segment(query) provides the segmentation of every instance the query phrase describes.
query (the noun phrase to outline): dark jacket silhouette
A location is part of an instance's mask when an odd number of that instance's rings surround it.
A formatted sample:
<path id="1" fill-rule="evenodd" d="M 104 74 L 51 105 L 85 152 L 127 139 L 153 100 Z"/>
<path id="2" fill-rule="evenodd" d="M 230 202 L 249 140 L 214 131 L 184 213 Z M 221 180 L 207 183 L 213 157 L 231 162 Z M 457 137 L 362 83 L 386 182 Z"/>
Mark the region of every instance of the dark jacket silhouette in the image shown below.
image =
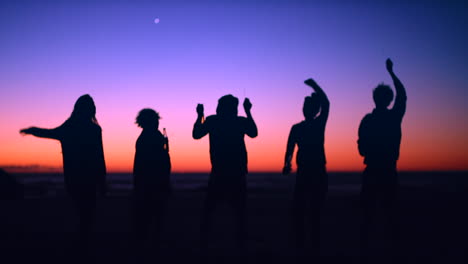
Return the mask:
<path id="1" fill-rule="evenodd" d="M 305 82 L 317 91 L 310 97 L 306 97 L 304 102 L 303 111 L 305 118 L 305 120 L 297 124 L 293 125 L 289 135 L 285 159 L 285 166 L 287 170 L 291 165 L 291 160 L 295 145 L 298 145 L 298 150 L 296 160 L 298 168 L 320 167 L 326 165 L 326 160 L 324 148 L 325 129 L 329 113 L 329 102 L 327 97 L 321 88 L 311 79 L 310 79 Z"/>
<path id="2" fill-rule="evenodd" d="M 95 123 L 82 120 L 68 120 L 56 129 L 38 129 L 31 132 L 34 136 L 59 140 L 62 146 L 63 166 L 65 181 L 65 185 L 68 191 L 72 194 L 77 194 L 85 190 L 96 191 L 98 187 L 102 188 L 105 182 L 105 178 L 106 171 L 102 143 L 102 134 L 100 126 Z"/>
<path id="3" fill-rule="evenodd" d="M 21 133 L 33 135 L 39 137 L 59 140 L 62 147 L 63 165 L 66 189 L 75 203 L 80 219 L 80 225 L 79 227 L 82 238 L 86 240 L 94 223 L 96 196 L 97 191 L 103 194 L 107 191 L 105 181 L 106 169 L 103 151 L 102 136 L 101 128 L 97 122 L 95 115 L 96 111 L 93 99 L 88 95 L 83 95 L 76 101 L 73 112 L 68 120 L 58 127 L 53 129 L 46 129 L 34 127 L 21 130 Z"/>
<path id="4" fill-rule="evenodd" d="M 146 187 L 157 188 L 158 191 L 163 191 L 167 192 L 170 188 L 170 180 L 169 178 L 171 170 L 171 165 L 168 147 L 168 139 L 159 131 L 157 127 L 150 128 L 146 128 L 144 128 L 137 140 L 136 147 L 133 172 L 134 174 L 134 187 L 137 189 L 142 189 Z M 152 111 L 149 109 L 143 109 L 140 113 L 144 111 Z"/>
<path id="5" fill-rule="evenodd" d="M 381 84 L 376 87 L 373 92 L 373 98 L 376 106 L 372 113 L 366 115 L 361 122 L 358 133 L 358 145 L 359 153 L 363 156 L 366 167 L 362 175 L 361 200 L 363 204 L 364 213 L 361 229 L 361 239 L 363 254 L 366 255 L 367 248 L 369 244 L 369 238 L 371 223 L 374 216 L 377 205 L 382 206 L 388 218 L 389 230 L 392 237 L 392 241 L 395 246 L 398 242 L 397 203 L 397 198 L 399 183 L 397 171 L 397 161 L 399 157 L 400 145 L 402 136 L 401 123 L 406 110 L 406 93 L 403 85 L 393 71 L 393 64 L 391 60 L 387 58 L 386 65 L 387 69 L 393 80 L 396 92 L 396 96 L 394 105 L 390 110 L 388 107 L 393 99 L 393 92 L 388 85 Z"/>
<path id="6" fill-rule="evenodd" d="M 168 139 L 158 129 L 160 117 L 158 113 L 152 109 L 144 109 L 140 111 L 136 122 L 143 130 L 137 140 L 134 164 L 134 182 L 133 199 L 134 221 L 134 228 L 137 241 L 136 246 L 142 247 L 148 237 L 151 226 L 154 225 L 154 239 L 159 241 L 162 224 L 162 220 L 164 216 L 166 206 L 169 193 L 171 189 L 170 182 L 171 163 L 170 161 Z"/>
<path id="7" fill-rule="evenodd" d="M 330 104 L 326 95 L 317 83 L 313 79 L 309 79 L 304 82 L 313 88 L 315 92 L 310 97 L 306 97 L 304 101 L 303 112 L 305 120 L 293 126 L 289 134 L 283 171 L 284 174 L 288 174 L 291 170 L 291 161 L 295 146 L 299 146 L 296 158 L 297 166 L 297 173 L 294 192 L 293 207 L 293 219 L 297 247 L 303 251 L 306 239 L 306 230 L 310 230 L 313 254 L 318 254 L 320 242 L 320 225 L 321 209 L 325 200 L 328 189 L 328 176 L 326 170 L 326 160 L 324 148 L 325 129 L 328 118 Z M 310 213 L 310 218 L 306 226 L 306 216 Z"/>
<path id="8" fill-rule="evenodd" d="M 379 85 L 374 92 L 374 99 L 376 103 L 376 108 L 364 117 L 359 127 L 359 135 L 358 144 L 359 152 L 364 158 L 364 163 L 371 166 L 395 166 L 399 156 L 401 137 L 402 136 L 401 127 L 402 120 L 406 110 L 406 93 L 402 84 L 392 72 L 395 88 L 397 92 L 394 106 L 390 109 L 386 108 L 392 99 L 393 94 L 388 86 L 384 85 Z"/>
<path id="9" fill-rule="evenodd" d="M 208 116 L 204 122 L 196 122 L 193 129 L 193 139 L 199 139 L 209 133 L 210 151 L 210 156 L 213 176 L 224 173 L 241 175 L 247 173 L 247 153 L 243 135 L 247 135 L 252 138 L 257 136 L 257 128 L 249 110 L 248 117 L 243 117 L 237 116 L 237 108 L 238 100 L 230 94 L 221 98 L 218 105 L 216 115 Z"/>
<path id="10" fill-rule="evenodd" d="M 248 117 L 239 117 L 237 111 L 238 103 L 238 99 L 230 94 L 219 98 L 216 114 L 208 117 L 204 121 L 203 105 L 199 104 L 197 108 L 198 117 L 194 125 L 192 134 L 194 139 L 200 139 L 209 133 L 210 151 L 210 156 L 212 168 L 208 185 L 208 192 L 204 207 L 201 231 L 203 240 L 201 244 L 206 246 L 207 240 L 207 234 L 211 226 L 211 222 L 212 214 L 217 203 L 221 201 L 226 202 L 234 208 L 235 212 L 237 243 L 242 249 L 244 245 L 246 228 L 245 223 L 246 176 L 248 171 L 247 166 L 247 153 L 243 135 L 246 135 L 253 138 L 257 136 L 257 128 L 250 112 L 252 105 L 247 97 L 244 102 L 244 108 Z"/>

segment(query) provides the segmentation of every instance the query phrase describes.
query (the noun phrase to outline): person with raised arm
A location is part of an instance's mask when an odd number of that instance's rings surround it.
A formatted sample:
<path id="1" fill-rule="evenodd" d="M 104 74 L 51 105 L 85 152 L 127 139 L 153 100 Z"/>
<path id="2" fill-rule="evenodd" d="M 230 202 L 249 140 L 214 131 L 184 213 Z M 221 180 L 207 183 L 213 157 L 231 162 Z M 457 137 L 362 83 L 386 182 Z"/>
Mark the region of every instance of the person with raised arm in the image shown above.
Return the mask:
<path id="1" fill-rule="evenodd" d="M 246 201 L 246 175 L 248 171 L 247 166 L 247 152 L 244 140 L 244 135 L 254 138 L 258 135 L 257 127 L 253 119 L 251 112 L 252 105 L 247 97 L 243 104 L 247 117 L 238 116 L 238 99 L 231 95 L 225 95 L 219 99 L 216 111 L 216 115 L 211 115 L 204 119 L 204 109 L 202 104 L 198 104 L 197 109 L 197 118 L 193 128 L 193 139 L 200 139 L 209 133 L 210 151 L 210 157 L 212 166 L 208 184 L 207 195 L 202 215 L 201 227 L 202 247 L 206 249 L 208 241 L 208 235 L 211 228 L 214 209 L 219 202 L 225 202 L 233 208 L 235 213 L 236 231 L 236 235 L 237 243 L 240 249 L 244 251 L 246 235 L 246 217 L 245 213 Z"/>
<path id="2" fill-rule="evenodd" d="M 59 140 L 62 148 L 63 162 L 63 169 L 66 189 L 71 198 L 78 213 L 79 221 L 78 232 L 79 230 L 78 246 L 87 247 L 91 233 L 94 227 L 96 210 L 96 193 L 106 195 L 106 167 L 104 157 L 102 139 L 102 131 L 96 118 L 96 108 L 92 97 L 87 94 L 78 98 L 74 106 L 72 114 L 63 124 L 56 128 L 52 129 L 48 129 L 33 127 L 20 130 L 20 133 L 33 135 L 37 137 Z"/>
<path id="3" fill-rule="evenodd" d="M 360 155 L 364 157 L 364 163 L 366 167 L 362 175 L 362 181 L 361 198 L 363 205 L 364 214 L 361 229 L 361 244 L 364 254 L 368 246 L 371 221 L 375 214 L 377 204 L 380 203 L 385 210 L 390 227 L 388 229 L 395 243 L 398 235 L 397 220 L 397 193 L 399 184 L 397 170 L 397 162 L 399 158 L 400 146 L 402 134 L 401 126 L 403 117 L 406 110 L 406 102 L 407 98 L 405 88 L 393 70 L 393 62 L 389 59 L 386 60 L 386 68 L 392 79 L 396 90 L 396 96 L 394 105 L 389 110 L 389 106 L 393 99 L 393 91 L 388 85 L 380 84 L 373 90 L 373 97 L 375 104 L 374 110 L 363 118 L 360 124 L 358 134 L 358 148 Z"/>
<path id="4" fill-rule="evenodd" d="M 322 208 L 328 191 L 328 177 L 326 169 L 326 160 L 324 148 L 325 133 L 325 129 L 328 118 L 330 104 L 326 95 L 319 85 L 312 79 L 308 79 L 304 83 L 309 86 L 315 91 L 309 96 L 305 97 L 303 108 L 303 112 L 305 120 L 292 126 L 288 139 L 283 170 L 283 174 L 288 175 L 291 171 L 291 161 L 296 144 L 298 146 L 297 157 L 296 155 L 297 171 L 293 201 L 293 225 L 295 234 L 297 250 L 301 251 L 305 250 L 306 230 L 310 228 L 313 252 L 314 255 L 319 254 L 320 244 L 320 220 Z M 311 213 L 308 225 L 305 224 L 307 211 Z"/>

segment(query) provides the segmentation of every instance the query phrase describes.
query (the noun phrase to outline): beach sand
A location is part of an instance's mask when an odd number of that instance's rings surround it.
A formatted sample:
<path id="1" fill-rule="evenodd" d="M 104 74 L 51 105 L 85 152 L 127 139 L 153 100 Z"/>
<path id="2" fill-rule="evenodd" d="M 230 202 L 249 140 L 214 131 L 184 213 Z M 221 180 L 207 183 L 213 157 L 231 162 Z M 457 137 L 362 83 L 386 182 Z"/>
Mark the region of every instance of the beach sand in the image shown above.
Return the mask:
<path id="1" fill-rule="evenodd" d="M 107 197 L 98 200 L 96 232 L 89 253 L 77 252 L 73 245 L 74 229 L 76 225 L 75 213 L 67 196 L 59 192 L 52 195 L 39 195 L 20 200 L 1 201 L 0 236 L 1 249 L 0 263 L 74 263 L 139 263 L 137 256 L 142 256 L 150 263 L 210 262 L 215 263 L 254 263 L 263 262 L 286 263 L 300 259 L 294 248 L 290 222 L 291 216 L 292 181 L 279 178 L 282 183 L 252 185 L 248 193 L 248 232 L 247 253 L 240 258 L 234 246 L 232 214 L 228 206 L 220 206 L 214 220 L 213 234 L 209 247 L 209 256 L 202 257 L 199 248 L 199 236 L 200 214 L 205 195 L 204 188 L 175 188 L 169 203 L 160 249 L 149 248 L 143 253 L 136 253 L 133 249 L 131 239 L 130 199 L 127 192 L 114 188 Z M 464 173 L 413 174 L 403 181 L 399 195 L 399 214 L 400 238 L 396 254 L 392 254 L 384 227 L 384 218 L 382 212 L 378 214 L 374 225 L 369 259 L 373 263 L 391 263 L 391 255 L 398 255 L 399 262 L 404 259 L 416 259 L 439 260 L 448 263 L 465 263 L 468 250 L 467 227 L 468 175 Z M 359 244 L 360 214 L 358 174 L 349 174 L 331 180 L 329 192 L 322 219 L 322 236 L 321 261 L 326 262 L 361 261 Z M 286 177 L 278 174 L 271 176 L 270 182 L 277 177 Z M 349 183 L 346 177 L 354 177 Z"/>

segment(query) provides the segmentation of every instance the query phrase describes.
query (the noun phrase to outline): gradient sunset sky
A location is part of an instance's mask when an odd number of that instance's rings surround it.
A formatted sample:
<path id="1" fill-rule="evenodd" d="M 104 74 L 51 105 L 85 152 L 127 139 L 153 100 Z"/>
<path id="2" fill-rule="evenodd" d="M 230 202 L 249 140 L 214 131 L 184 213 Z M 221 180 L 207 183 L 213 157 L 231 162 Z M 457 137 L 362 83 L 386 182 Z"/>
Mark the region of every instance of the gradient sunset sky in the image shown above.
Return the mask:
<path id="1" fill-rule="evenodd" d="M 146 107 L 154 108 L 162 117 L 160 128 L 166 127 L 169 136 L 173 169 L 177 172 L 208 171 L 210 167 L 207 137 L 197 141 L 191 138 L 197 103 L 204 103 L 206 115 L 214 114 L 218 98 L 230 93 L 242 100 L 248 96 L 253 104 L 252 112 L 259 129 L 259 136 L 254 139 L 246 138 L 250 171 L 278 171 L 282 168 L 287 137 L 292 125 L 303 120 L 302 109 L 303 100 L 312 90 L 302 83 L 308 77 L 314 78 L 327 94 L 331 103 L 330 116 L 326 130 L 325 147 L 329 171 L 361 170 L 364 166 L 357 150 L 357 130 L 362 117 L 373 109 L 372 90 L 380 81 L 393 85 L 385 67 L 385 58 L 393 58 L 395 71 L 407 89 L 408 99 L 407 112 L 402 125 L 403 134 L 399 170 L 468 170 L 468 91 L 468 5 L 460 1 L 319 1 L 101 1 L 1 1 L 0 8 L 0 167 L 10 168 L 36 166 L 37 170 L 62 167 L 61 144 L 57 141 L 19 135 L 19 129 L 31 126 L 55 128 L 69 117 L 76 99 L 87 92 L 95 99 L 98 120 L 102 128 L 106 162 L 109 171 L 130 171 L 133 163 L 135 141 L 142 130 L 135 125 L 135 118 L 139 110 Z M 241 106 L 238 113 L 245 115 Z"/>

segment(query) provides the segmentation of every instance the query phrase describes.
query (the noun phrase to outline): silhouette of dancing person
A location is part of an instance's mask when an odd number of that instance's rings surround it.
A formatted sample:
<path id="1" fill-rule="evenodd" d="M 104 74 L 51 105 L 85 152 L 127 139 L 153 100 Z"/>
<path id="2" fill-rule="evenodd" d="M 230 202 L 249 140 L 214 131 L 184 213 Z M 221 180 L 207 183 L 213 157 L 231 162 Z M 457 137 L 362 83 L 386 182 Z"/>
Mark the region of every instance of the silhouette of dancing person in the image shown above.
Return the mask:
<path id="1" fill-rule="evenodd" d="M 402 120 L 405 113 L 407 96 L 403 85 L 393 71 L 393 62 L 388 58 L 386 62 L 386 67 L 394 83 L 396 94 L 394 106 L 390 109 L 388 108 L 393 99 L 393 91 L 388 85 L 380 84 L 373 90 L 373 98 L 376 106 L 372 113 L 367 114 L 362 120 L 359 127 L 359 132 L 358 147 L 360 155 L 364 157 L 364 163 L 366 167 L 362 175 L 362 182 L 361 197 L 364 212 L 361 230 L 361 244 L 364 255 L 368 247 L 370 230 L 370 225 L 374 216 L 378 203 L 380 203 L 386 214 L 389 223 L 393 241 L 397 238 L 398 232 L 396 222 L 397 214 L 396 207 L 398 186 L 397 163 L 399 156 L 401 137 L 402 136 L 401 127 Z"/>
<path id="2" fill-rule="evenodd" d="M 293 201 L 293 224 L 295 235 L 297 249 L 301 251 L 305 250 L 305 245 L 307 230 L 309 228 L 310 236 L 312 243 L 312 253 L 317 256 L 320 248 L 320 222 L 321 212 L 328 190 L 328 177 L 326 169 L 326 160 L 324 148 L 324 139 L 325 129 L 329 113 L 329 101 L 325 93 L 313 79 L 309 79 L 304 82 L 316 92 L 309 96 L 305 97 L 303 108 L 303 112 L 305 120 L 292 126 L 288 139 L 283 170 L 283 174 L 288 175 L 291 171 L 291 161 L 295 146 L 299 146 L 296 158 L 297 170 Z M 306 219 L 308 212 L 310 219 Z"/>
<path id="3" fill-rule="evenodd" d="M 243 104 L 247 117 L 242 117 L 238 116 L 238 99 L 231 95 L 225 95 L 218 100 L 218 104 L 215 115 L 208 116 L 204 121 L 204 109 L 202 104 L 198 104 L 196 109 L 198 116 L 193 128 L 193 139 L 199 139 L 209 134 L 211 164 L 212 166 L 211 173 L 209 179 L 207 195 L 202 215 L 201 231 L 202 241 L 202 246 L 205 250 L 208 245 L 208 235 L 211 228 L 214 209 L 219 202 L 225 202 L 233 208 L 235 213 L 236 229 L 236 240 L 240 250 L 244 250 L 246 235 L 246 187 L 247 161 L 247 153 L 244 139 L 244 135 L 254 138 L 258 135 L 257 127 L 253 119 L 251 112 L 252 104 L 248 98 L 245 99 Z"/>
<path id="4" fill-rule="evenodd" d="M 105 180 L 106 172 L 106 167 L 104 158 L 101 129 L 96 118 L 96 108 L 92 97 L 87 94 L 78 98 L 75 104 L 71 116 L 61 125 L 53 129 L 46 129 L 34 127 L 23 129 L 20 132 L 24 134 L 30 134 L 37 137 L 55 139 L 60 141 L 62 149 L 63 161 L 63 166 L 66 190 L 71 197 L 78 214 L 79 220 L 78 230 L 79 234 L 78 240 L 79 246 L 87 247 L 91 233 L 94 227 L 96 210 L 96 196 L 97 192 L 103 195 L 107 192 Z"/>
<path id="5" fill-rule="evenodd" d="M 142 109 L 139 113 L 136 119 L 136 123 L 143 129 L 136 142 L 136 148 L 133 175 L 134 173 L 133 183 L 134 187 L 133 192 L 134 228 L 136 242 L 136 246 L 143 247 L 152 230 L 153 232 L 153 242 L 159 243 L 160 235 L 162 227 L 162 223 L 171 188 L 170 181 L 171 164 L 169 153 L 169 145 L 168 138 L 158 130 L 160 117 L 158 113 L 152 109 Z"/>

